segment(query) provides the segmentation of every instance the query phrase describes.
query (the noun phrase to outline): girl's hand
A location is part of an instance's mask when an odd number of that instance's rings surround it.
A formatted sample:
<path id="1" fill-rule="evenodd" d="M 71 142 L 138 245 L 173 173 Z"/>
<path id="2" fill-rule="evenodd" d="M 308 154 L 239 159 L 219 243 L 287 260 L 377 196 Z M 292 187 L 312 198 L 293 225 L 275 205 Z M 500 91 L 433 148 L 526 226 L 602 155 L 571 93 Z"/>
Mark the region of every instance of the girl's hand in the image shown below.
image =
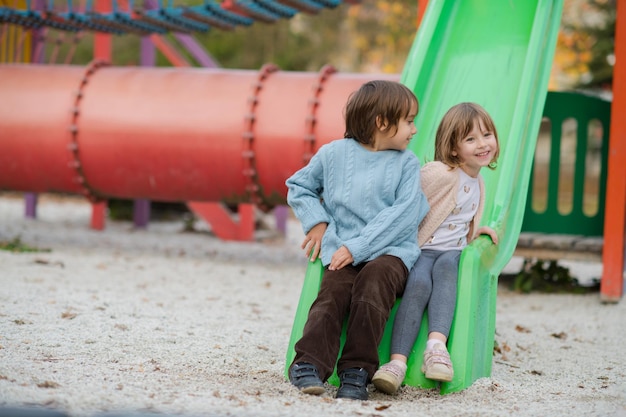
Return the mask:
<path id="1" fill-rule="evenodd" d="M 498 243 L 498 237 L 496 231 L 491 228 L 487 226 L 481 226 L 477 231 L 477 235 L 482 235 L 484 234 L 489 235 L 493 243 L 497 245 Z"/>
<path id="2" fill-rule="evenodd" d="M 310 229 L 306 235 L 304 240 L 301 246 L 301 248 L 305 250 L 305 253 L 311 262 L 315 261 L 318 257 L 321 251 L 321 245 L 323 236 L 327 228 L 328 224 L 326 223 L 319 223 Z"/>
<path id="3" fill-rule="evenodd" d="M 334 253 L 331 259 L 328 269 L 331 270 L 338 270 L 350 264 L 354 261 L 353 257 L 350 251 L 344 246 L 342 246 Z"/>

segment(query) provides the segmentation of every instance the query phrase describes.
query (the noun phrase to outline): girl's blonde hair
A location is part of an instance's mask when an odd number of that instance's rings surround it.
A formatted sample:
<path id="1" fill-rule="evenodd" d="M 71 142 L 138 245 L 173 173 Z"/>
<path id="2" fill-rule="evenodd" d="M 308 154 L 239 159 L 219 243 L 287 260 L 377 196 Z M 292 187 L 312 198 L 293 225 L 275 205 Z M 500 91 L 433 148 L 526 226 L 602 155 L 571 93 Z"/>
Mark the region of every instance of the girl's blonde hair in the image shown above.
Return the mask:
<path id="1" fill-rule="evenodd" d="M 397 130 L 400 119 L 407 117 L 414 106 L 419 111 L 418 100 L 413 92 L 405 86 L 397 82 L 384 80 L 374 80 L 365 83 L 356 91 L 351 94 L 345 108 L 345 129 L 344 138 L 351 138 L 365 145 L 370 145 L 376 131 L 382 123 L 387 123 L 386 131 L 393 129 Z"/>
<path id="2" fill-rule="evenodd" d="M 459 142 L 470 134 L 475 125 L 481 122 L 487 130 L 492 132 L 495 136 L 498 147 L 488 167 L 491 169 L 495 169 L 497 165 L 497 159 L 499 155 L 499 143 L 498 136 L 494 121 L 484 108 L 475 103 L 465 102 L 454 106 L 447 111 L 439 125 L 436 133 L 435 148 L 435 160 L 440 161 L 451 167 L 457 167 L 461 166 L 462 162 L 458 157 L 453 155 Z"/>

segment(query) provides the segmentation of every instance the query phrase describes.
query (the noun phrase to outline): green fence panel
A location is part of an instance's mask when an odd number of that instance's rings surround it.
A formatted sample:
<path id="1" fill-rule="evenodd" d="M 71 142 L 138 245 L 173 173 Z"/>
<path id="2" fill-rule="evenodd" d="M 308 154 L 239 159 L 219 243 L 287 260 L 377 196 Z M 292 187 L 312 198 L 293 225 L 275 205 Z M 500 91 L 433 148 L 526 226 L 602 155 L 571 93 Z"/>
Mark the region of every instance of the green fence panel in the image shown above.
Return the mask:
<path id="1" fill-rule="evenodd" d="M 548 92 L 544 109 L 542 131 L 538 140 L 527 196 L 522 232 L 536 232 L 552 234 L 566 234 L 588 236 L 599 236 L 603 235 L 611 102 L 600 98 L 571 92 Z"/>

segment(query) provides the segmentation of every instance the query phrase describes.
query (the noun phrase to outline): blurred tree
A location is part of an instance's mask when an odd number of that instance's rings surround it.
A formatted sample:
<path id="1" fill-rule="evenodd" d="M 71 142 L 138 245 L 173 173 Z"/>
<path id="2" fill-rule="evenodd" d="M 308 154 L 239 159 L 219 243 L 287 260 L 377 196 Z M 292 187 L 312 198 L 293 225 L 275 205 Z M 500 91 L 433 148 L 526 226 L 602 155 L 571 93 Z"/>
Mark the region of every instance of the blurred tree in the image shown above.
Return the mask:
<path id="1" fill-rule="evenodd" d="M 410 49 L 416 32 L 417 1 L 413 0 L 365 0 L 359 5 L 349 8 L 346 20 L 346 31 L 338 38 L 345 41 L 341 45 L 345 57 L 351 57 L 344 65 L 358 72 L 370 72 L 401 73 Z M 347 55 L 344 51 L 350 51 Z"/>
<path id="2" fill-rule="evenodd" d="M 597 24 L 590 25 L 586 29 L 589 34 L 590 38 L 594 40 L 590 48 L 591 56 L 588 66 L 589 71 L 587 77 L 583 77 L 577 87 L 588 88 L 598 88 L 611 90 L 612 85 L 615 44 L 616 0 L 594 0 L 589 3 L 603 17 L 604 21 Z"/>
<path id="3" fill-rule="evenodd" d="M 271 24 L 256 22 L 248 27 L 238 27 L 233 31 L 211 30 L 205 34 L 197 33 L 193 36 L 205 47 L 222 67 L 232 69 L 258 69 L 265 63 L 275 63 L 285 71 L 316 71 L 326 64 L 332 64 L 341 72 L 400 73 L 410 49 L 416 30 L 417 0 L 362 0 L 360 4 L 342 4 L 334 9 L 325 8 L 316 14 L 299 13 L 291 19 L 283 19 Z M 565 0 L 561 30 L 557 42 L 551 85 L 553 89 L 579 88 L 596 89 L 611 89 L 614 54 L 615 10 L 616 0 Z M 93 54 L 93 33 L 83 33 L 79 37 L 51 29 L 47 34 L 46 63 L 63 63 L 84 64 L 90 61 Z M 140 53 L 140 38 L 135 35 L 113 36 L 113 66 L 138 65 Z M 203 0 L 174 0 L 174 6 L 201 4 Z M 163 55 L 157 52 L 157 66 L 171 66 Z M 62 11 L 67 0 L 52 0 Z M 176 45 L 176 39 L 170 34 L 164 36 Z M 188 56 L 183 48 L 178 48 L 182 55 Z"/>
<path id="4" fill-rule="evenodd" d="M 334 9 L 324 8 L 315 14 L 298 13 L 292 19 L 282 19 L 270 24 L 256 21 L 249 27 L 238 26 L 232 31 L 223 31 L 215 28 L 206 33 L 193 33 L 195 37 L 224 69 L 259 69 L 264 63 L 273 63 L 286 71 L 317 71 L 326 64 L 330 64 L 343 72 L 400 73 L 411 46 L 416 29 L 417 0 L 362 0 L 360 4 L 343 3 Z M 66 58 L 70 58 L 68 63 L 85 65 L 93 58 L 93 33 L 81 33 L 81 41 L 75 45 L 71 39 L 73 35 L 51 29 L 47 32 L 46 63 L 66 63 Z M 138 65 L 140 54 L 140 37 L 133 35 L 114 35 L 112 64 L 117 66 Z M 173 6 L 198 5 L 204 0 L 175 0 Z M 156 66 L 171 66 L 163 55 L 157 53 Z M 62 11 L 64 0 L 53 0 Z M 176 41 L 171 34 L 163 35 L 175 45 Z M 182 55 L 189 57 L 183 48 L 178 48 Z"/>
<path id="5" fill-rule="evenodd" d="M 399 73 L 408 53 L 416 30 L 415 23 L 417 4 L 415 0 L 363 0 L 361 4 L 354 5 L 342 4 L 334 9 L 324 9 L 313 15 L 299 13 L 294 18 L 270 24 L 256 22 L 248 28 L 238 28 L 233 32 L 213 31 L 195 36 L 224 68 L 259 69 L 264 63 L 273 62 L 283 70 L 300 71 L 316 71 L 326 64 L 332 64 L 342 72 L 384 72 Z"/>
<path id="6" fill-rule="evenodd" d="M 316 71 L 327 62 L 336 44 L 336 40 L 333 35 L 343 19 L 346 10 L 349 6 L 343 4 L 335 9 L 325 9 L 314 15 L 299 13 L 291 19 L 282 19 L 270 24 L 255 21 L 250 27 L 238 27 L 233 31 L 212 30 L 204 34 L 196 34 L 195 38 L 201 42 L 222 67 L 234 69 L 257 69 L 266 63 L 274 63 L 284 70 L 291 71 Z"/>
<path id="7" fill-rule="evenodd" d="M 616 0 L 566 0 L 564 5 L 563 20 L 557 43 L 557 49 L 555 57 L 555 64 L 562 72 L 560 83 L 561 87 L 611 90 L 614 59 L 614 40 L 615 34 Z"/>
<path id="8" fill-rule="evenodd" d="M 324 8 L 317 14 L 298 13 L 292 19 L 282 19 L 270 24 L 257 21 L 248 27 L 240 26 L 231 31 L 212 29 L 206 33 L 193 33 L 194 37 L 205 47 L 223 68 L 238 69 L 258 69 L 265 63 L 273 63 L 286 71 L 317 71 L 326 64 L 331 64 L 343 72 L 400 73 L 416 32 L 417 0 L 362 0 L 361 4 L 353 5 L 343 3 L 334 9 Z M 69 34 L 51 28 L 47 33 L 46 63 L 68 63 L 84 65 L 93 58 L 93 33 L 82 33 L 79 42 L 74 42 Z M 140 37 L 133 35 L 113 35 L 113 66 L 139 65 L 140 49 Z M 174 6 L 202 4 L 202 0 L 175 0 Z M 157 52 L 156 66 L 171 66 L 163 55 Z M 58 10 L 65 10 L 64 0 L 53 0 Z M 163 35 L 175 45 L 176 41 L 172 35 Z M 180 53 L 194 62 L 182 48 L 178 48 Z"/>

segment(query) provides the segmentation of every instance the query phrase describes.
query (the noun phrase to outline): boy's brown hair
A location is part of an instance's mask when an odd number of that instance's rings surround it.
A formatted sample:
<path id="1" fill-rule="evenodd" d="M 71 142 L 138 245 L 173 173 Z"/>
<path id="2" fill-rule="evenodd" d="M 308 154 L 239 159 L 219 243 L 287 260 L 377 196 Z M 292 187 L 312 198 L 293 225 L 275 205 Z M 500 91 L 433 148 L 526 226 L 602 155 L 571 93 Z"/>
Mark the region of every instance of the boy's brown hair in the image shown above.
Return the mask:
<path id="1" fill-rule="evenodd" d="M 351 138 L 365 145 L 370 145 L 376 131 L 382 124 L 387 123 L 386 131 L 393 128 L 397 129 L 400 119 L 407 117 L 414 105 L 419 111 L 419 102 L 414 93 L 404 85 L 397 82 L 384 80 L 373 80 L 364 84 L 356 91 L 351 94 L 347 102 L 344 113 L 346 130 L 343 138 Z"/>
<path id="2" fill-rule="evenodd" d="M 477 103 L 464 102 L 454 106 L 447 111 L 439 125 L 436 133 L 435 148 L 435 160 L 443 162 L 451 167 L 459 167 L 462 163 L 457 156 L 452 155 L 460 141 L 467 137 L 477 123 L 481 122 L 487 130 L 494 134 L 498 147 L 488 167 L 491 169 L 495 169 L 497 165 L 497 159 L 499 155 L 499 141 L 497 132 L 494 121 L 484 108 Z"/>

